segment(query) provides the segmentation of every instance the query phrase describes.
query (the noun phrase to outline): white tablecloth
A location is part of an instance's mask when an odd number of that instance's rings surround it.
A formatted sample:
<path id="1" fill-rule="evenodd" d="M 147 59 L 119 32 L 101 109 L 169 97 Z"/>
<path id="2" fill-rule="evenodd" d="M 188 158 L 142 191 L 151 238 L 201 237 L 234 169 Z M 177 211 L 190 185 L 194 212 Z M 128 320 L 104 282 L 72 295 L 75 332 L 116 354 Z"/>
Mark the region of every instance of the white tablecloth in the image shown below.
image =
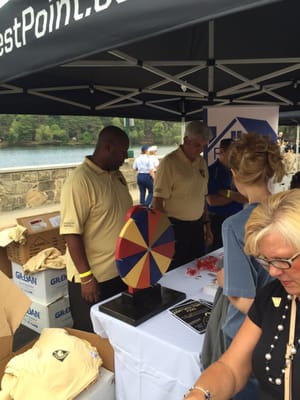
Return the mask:
<path id="1" fill-rule="evenodd" d="M 200 356 L 204 335 L 197 333 L 179 321 L 166 310 L 162 312 L 136 327 L 130 325 L 99 311 L 99 303 L 91 308 L 91 316 L 95 332 L 103 337 L 108 337 L 114 349 L 115 355 L 116 400 L 182 400 L 184 394 L 192 385 L 201 372 Z M 201 298 L 212 301 L 213 297 L 204 290 L 213 279 L 212 275 L 206 271 L 201 273 L 201 277 L 193 278 L 186 275 L 186 268 L 194 264 L 193 262 L 169 272 L 163 276 L 159 283 L 163 286 L 185 292 L 188 298 Z"/>

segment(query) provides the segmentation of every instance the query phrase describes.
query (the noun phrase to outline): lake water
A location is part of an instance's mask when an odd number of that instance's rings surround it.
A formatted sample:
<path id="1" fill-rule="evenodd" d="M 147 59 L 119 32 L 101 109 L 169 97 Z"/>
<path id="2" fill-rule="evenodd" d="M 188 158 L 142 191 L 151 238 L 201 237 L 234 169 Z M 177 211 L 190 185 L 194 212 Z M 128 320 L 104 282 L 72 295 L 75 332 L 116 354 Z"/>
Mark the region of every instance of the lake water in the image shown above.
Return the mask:
<path id="1" fill-rule="evenodd" d="M 32 147 L 20 147 L 0 148 L 0 169 L 6 168 L 30 166 L 53 165 L 71 163 L 78 163 L 82 161 L 85 156 L 91 154 L 94 150 L 94 146 L 84 146 L 80 147 L 74 146 L 34 146 Z M 175 149 L 177 147 L 171 146 L 158 146 L 158 156 L 162 156 Z M 135 157 L 140 154 L 140 146 L 131 148 L 134 152 Z"/>

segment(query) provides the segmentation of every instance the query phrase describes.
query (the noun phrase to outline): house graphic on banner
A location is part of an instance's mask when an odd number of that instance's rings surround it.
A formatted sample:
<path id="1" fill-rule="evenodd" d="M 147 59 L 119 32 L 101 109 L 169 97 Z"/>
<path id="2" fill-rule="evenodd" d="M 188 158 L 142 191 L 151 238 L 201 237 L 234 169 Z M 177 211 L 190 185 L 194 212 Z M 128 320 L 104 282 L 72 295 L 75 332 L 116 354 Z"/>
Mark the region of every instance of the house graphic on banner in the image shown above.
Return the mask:
<path id="1" fill-rule="evenodd" d="M 230 138 L 234 140 L 239 140 L 242 134 L 253 132 L 256 132 L 262 135 L 268 136 L 272 137 L 275 142 L 277 139 L 277 133 L 272 127 L 267 120 L 261 119 L 251 118 L 236 116 L 230 122 L 221 132 L 218 133 L 217 126 L 209 126 L 212 132 L 213 138 L 210 142 L 208 146 L 207 153 L 208 165 L 215 161 L 219 153 L 219 144 L 222 139 L 226 138 Z"/>

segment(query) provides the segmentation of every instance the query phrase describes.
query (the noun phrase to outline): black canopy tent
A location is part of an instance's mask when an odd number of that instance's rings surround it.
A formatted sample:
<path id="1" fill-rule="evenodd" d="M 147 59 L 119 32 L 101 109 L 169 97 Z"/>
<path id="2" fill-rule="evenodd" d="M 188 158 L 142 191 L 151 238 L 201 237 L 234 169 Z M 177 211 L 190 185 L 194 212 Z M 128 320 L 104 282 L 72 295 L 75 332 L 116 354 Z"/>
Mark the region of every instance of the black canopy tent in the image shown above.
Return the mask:
<path id="1" fill-rule="evenodd" d="M 279 104 L 281 113 L 299 111 L 300 59 L 300 26 L 298 22 L 300 5 L 297 0 L 238 0 L 99 0 L 89 1 L 59 0 L 55 1 L 37 0 L 10 0 L 0 11 L 0 113 L 21 113 L 75 115 L 100 115 L 167 120 L 198 119 L 202 117 L 203 106 L 212 105 L 245 104 Z"/>

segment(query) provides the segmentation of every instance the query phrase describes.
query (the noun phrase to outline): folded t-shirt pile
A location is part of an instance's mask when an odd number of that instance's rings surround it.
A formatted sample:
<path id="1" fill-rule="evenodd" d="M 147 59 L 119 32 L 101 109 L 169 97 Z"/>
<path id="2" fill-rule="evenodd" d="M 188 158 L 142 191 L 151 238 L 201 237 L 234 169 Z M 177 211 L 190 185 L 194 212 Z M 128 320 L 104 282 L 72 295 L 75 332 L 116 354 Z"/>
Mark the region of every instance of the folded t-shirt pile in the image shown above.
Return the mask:
<path id="1" fill-rule="evenodd" d="M 65 268 L 66 264 L 66 260 L 64 255 L 58 249 L 51 247 L 46 249 L 42 250 L 34 256 L 29 259 L 23 266 L 24 273 L 33 273 L 42 271 L 48 269 L 61 269 Z"/>
<path id="2" fill-rule="evenodd" d="M 59 328 L 45 328 L 42 332 L 38 340 L 31 349 L 23 353 L 12 358 L 7 364 L 1 385 L 0 400 L 35 400 L 39 399 L 48 400 L 72 400 L 97 379 L 102 362 L 96 348 L 87 341 L 71 335 L 66 330 Z"/>

